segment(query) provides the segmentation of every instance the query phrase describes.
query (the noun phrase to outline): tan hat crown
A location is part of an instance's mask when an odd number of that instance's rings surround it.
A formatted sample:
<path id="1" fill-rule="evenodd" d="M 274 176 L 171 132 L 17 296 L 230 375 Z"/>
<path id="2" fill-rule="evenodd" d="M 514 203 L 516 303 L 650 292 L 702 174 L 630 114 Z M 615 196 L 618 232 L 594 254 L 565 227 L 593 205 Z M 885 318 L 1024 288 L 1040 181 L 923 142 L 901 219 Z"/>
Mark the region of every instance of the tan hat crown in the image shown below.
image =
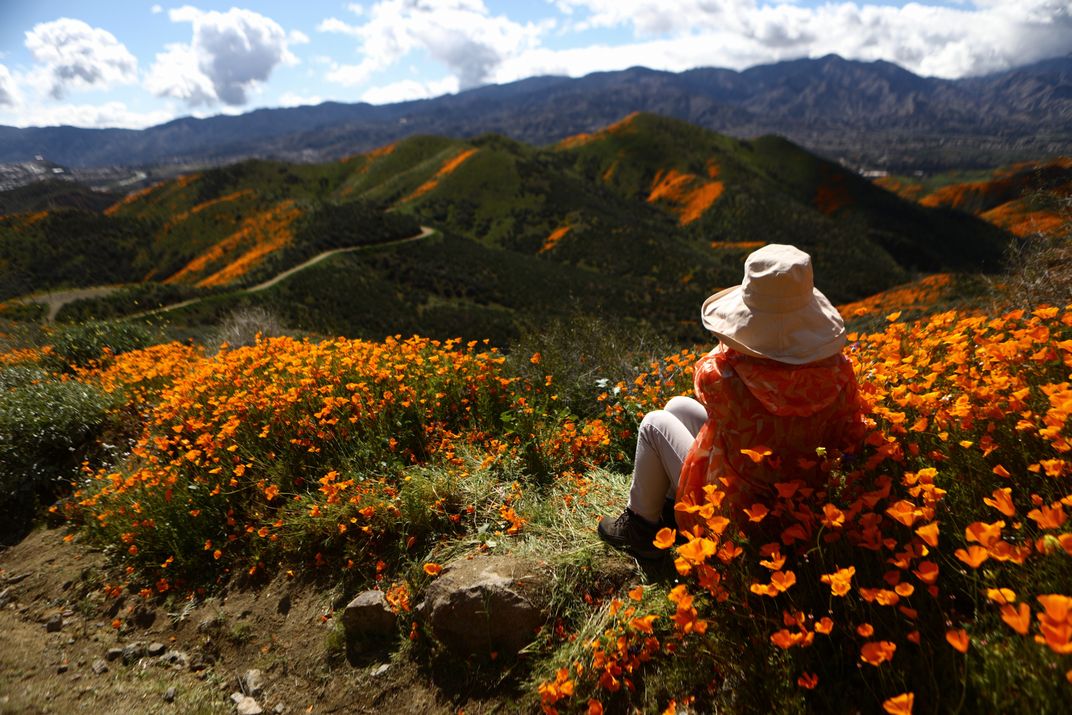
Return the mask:
<path id="1" fill-rule="evenodd" d="M 771 244 L 752 253 L 746 261 L 744 279 L 741 286 L 743 299 L 746 305 L 760 312 L 785 312 L 803 309 L 812 301 L 814 284 L 811 260 L 808 254 L 792 246 Z"/>
<path id="2" fill-rule="evenodd" d="M 836 355 L 845 344 L 844 322 L 838 312 L 821 292 L 814 288 L 812 262 L 808 254 L 790 245 L 770 244 L 748 255 L 742 284 L 717 292 L 705 301 L 701 311 L 702 323 L 730 348 L 749 355 L 771 359 L 790 364 L 803 364 Z"/>

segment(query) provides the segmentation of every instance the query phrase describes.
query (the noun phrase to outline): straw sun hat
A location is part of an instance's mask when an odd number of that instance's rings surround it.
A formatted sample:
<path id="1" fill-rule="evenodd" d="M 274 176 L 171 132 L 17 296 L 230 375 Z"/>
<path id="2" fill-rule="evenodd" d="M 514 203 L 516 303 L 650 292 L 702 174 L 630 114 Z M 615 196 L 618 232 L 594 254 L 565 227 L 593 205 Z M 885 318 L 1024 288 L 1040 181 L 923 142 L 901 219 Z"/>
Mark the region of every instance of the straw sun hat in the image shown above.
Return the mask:
<path id="1" fill-rule="evenodd" d="M 811 259 L 808 254 L 790 245 L 769 244 L 747 256 L 742 284 L 721 291 L 709 297 L 702 306 L 702 324 L 730 348 L 745 354 L 797 365 L 812 362 L 837 354 L 846 342 L 843 318 L 826 297 L 814 287 Z"/>

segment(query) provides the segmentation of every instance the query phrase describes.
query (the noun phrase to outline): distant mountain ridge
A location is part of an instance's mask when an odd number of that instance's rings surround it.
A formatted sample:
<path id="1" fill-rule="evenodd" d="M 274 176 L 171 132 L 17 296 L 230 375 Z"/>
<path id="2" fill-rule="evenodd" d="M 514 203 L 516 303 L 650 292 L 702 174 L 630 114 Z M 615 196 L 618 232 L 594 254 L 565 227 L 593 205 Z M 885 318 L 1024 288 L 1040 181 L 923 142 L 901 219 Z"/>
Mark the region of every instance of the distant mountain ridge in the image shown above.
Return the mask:
<path id="1" fill-rule="evenodd" d="M 593 131 L 636 111 L 656 113 L 740 138 L 779 133 L 810 149 L 852 165 L 897 170 L 933 170 L 954 166 L 988 166 L 1020 159 L 1072 152 L 1072 55 L 981 77 L 952 80 L 921 77 L 887 61 L 858 62 L 831 55 L 817 59 L 801 59 L 754 67 L 743 71 L 704 68 L 675 73 L 640 68 L 597 73 L 580 78 L 538 77 L 428 99 L 379 106 L 328 102 L 315 106 L 257 110 L 243 115 L 177 119 L 145 130 L 0 127 L 0 162 L 28 161 L 37 155 L 73 168 L 194 163 L 222 163 L 248 157 L 269 157 L 292 161 L 325 161 L 364 151 L 419 133 L 464 138 L 495 132 L 532 145 L 551 144 L 573 134 Z"/>

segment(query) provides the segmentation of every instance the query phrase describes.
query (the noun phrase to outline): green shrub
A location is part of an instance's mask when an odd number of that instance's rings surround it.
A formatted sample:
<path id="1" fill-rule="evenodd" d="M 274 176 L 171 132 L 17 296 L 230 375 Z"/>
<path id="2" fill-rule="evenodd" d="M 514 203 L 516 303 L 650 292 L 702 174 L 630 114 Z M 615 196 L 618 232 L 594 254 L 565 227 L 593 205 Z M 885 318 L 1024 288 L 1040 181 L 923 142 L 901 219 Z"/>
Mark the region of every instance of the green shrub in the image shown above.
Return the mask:
<path id="1" fill-rule="evenodd" d="M 63 370 L 73 366 L 84 366 L 95 360 L 100 359 L 106 350 L 114 354 L 118 354 L 147 347 L 156 342 L 152 331 L 146 325 L 132 322 L 89 322 L 62 329 L 53 340 L 53 367 Z"/>
<path id="2" fill-rule="evenodd" d="M 105 429 L 112 399 L 97 387 L 74 381 L 41 380 L 42 372 L 29 368 L 10 368 L 0 372 L 0 465 L 0 511 L 9 516 L 0 528 L 0 544 L 20 535 L 30 524 L 38 506 L 52 500 L 74 476 L 81 461 Z"/>

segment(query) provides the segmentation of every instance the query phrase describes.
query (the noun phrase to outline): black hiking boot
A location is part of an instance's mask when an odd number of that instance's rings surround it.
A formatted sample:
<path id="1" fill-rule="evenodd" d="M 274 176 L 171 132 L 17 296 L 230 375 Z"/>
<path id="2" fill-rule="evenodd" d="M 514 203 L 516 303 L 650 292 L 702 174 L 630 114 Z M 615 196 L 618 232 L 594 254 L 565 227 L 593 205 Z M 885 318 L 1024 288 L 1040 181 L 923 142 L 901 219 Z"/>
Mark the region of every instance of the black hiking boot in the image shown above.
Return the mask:
<path id="1" fill-rule="evenodd" d="M 639 559 L 655 560 L 662 557 L 667 553 L 652 544 L 661 524 L 652 524 L 627 508 L 616 518 L 604 517 L 596 528 L 600 537 L 612 547 L 622 550 Z"/>

